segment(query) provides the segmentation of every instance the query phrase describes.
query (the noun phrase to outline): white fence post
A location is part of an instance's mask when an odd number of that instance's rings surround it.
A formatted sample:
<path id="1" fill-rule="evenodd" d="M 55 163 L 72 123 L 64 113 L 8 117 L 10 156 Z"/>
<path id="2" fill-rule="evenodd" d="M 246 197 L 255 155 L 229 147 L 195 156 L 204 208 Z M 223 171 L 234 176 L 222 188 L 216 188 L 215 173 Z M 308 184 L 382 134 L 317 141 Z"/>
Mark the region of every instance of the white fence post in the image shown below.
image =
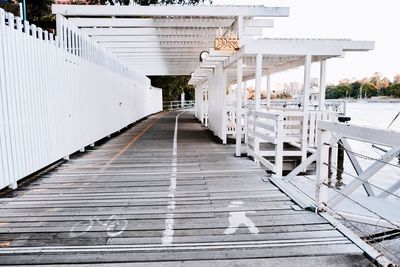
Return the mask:
<path id="1" fill-rule="evenodd" d="M 275 172 L 276 176 L 281 177 L 282 177 L 283 171 L 283 151 L 284 123 L 284 119 L 282 115 L 277 116 L 276 125 L 276 136 L 275 157 L 275 163 L 274 161 L 275 168 Z"/>
<path id="2" fill-rule="evenodd" d="M 315 200 L 317 205 L 322 212 L 325 208 L 327 201 L 327 185 L 325 184 L 328 177 L 328 165 L 329 157 L 329 146 L 325 144 L 329 141 L 330 135 L 328 131 L 318 128 L 317 135 L 317 143 L 318 151 L 317 149 L 316 174 Z"/>

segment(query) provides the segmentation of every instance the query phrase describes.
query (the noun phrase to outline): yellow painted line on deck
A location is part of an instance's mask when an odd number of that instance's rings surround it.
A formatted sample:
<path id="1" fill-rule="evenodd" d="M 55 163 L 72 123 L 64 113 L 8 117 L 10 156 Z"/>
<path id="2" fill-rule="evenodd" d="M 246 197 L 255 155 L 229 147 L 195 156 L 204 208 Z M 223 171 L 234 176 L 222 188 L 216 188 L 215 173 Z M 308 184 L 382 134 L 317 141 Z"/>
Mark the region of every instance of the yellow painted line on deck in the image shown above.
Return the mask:
<path id="1" fill-rule="evenodd" d="M 5 248 L 10 246 L 11 244 L 11 242 L 9 241 L 2 241 L 4 242 L 0 242 L 0 248 Z"/>
<path id="2" fill-rule="evenodd" d="M 137 135 L 132 138 L 127 145 L 126 145 L 115 155 L 114 155 L 106 165 L 107 166 L 117 159 L 120 156 L 128 150 L 137 140 L 153 126 L 158 120 L 170 112 L 166 112 L 168 113 L 163 114 L 156 119 L 151 123 Z"/>

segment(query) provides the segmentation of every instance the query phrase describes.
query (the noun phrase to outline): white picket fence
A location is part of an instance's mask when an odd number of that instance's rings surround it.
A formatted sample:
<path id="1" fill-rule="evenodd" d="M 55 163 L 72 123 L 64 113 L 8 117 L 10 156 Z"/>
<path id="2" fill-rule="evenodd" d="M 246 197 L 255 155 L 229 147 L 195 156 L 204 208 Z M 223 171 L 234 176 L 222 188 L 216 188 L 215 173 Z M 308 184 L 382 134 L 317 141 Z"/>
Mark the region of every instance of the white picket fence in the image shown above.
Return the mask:
<path id="1" fill-rule="evenodd" d="M 15 187 L 18 180 L 31 174 L 52 163 L 73 153 L 150 114 L 162 111 L 162 89 L 151 87 L 148 78 L 132 70 L 113 57 L 77 28 L 64 19 L 59 17 L 57 23 L 59 38 L 0 9 L 0 189 L 8 186 Z"/>

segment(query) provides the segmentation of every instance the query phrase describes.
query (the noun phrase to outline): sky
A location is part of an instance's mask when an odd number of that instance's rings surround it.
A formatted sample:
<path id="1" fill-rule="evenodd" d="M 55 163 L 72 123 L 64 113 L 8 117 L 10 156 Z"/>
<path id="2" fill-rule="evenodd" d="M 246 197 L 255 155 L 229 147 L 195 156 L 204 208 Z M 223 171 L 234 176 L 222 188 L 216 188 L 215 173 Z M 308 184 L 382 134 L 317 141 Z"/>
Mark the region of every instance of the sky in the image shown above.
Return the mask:
<path id="1" fill-rule="evenodd" d="M 399 15 L 400 9 L 400 1 L 396 0 L 213 0 L 213 4 L 250 5 L 259 5 L 289 7 L 289 18 L 274 18 L 275 22 L 274 28 L 268 29 L 264 32 L 265 37 L 306 38 L 348 38 L 354 40 L 360 40 L 375 41 L 375 50 L 367 52 L 352 52 L 346 53 L 345 58 L 331 59 L 327 61 L 327 83 L 335 83 L 344 78 L 353 78 L 360 79 L 371 76 L 376 72 L 380 72 L 383 76 L 393 80 L 394 75 L 400 73 L 400 19 Z M 301 69 L 273 75 L 271 79 L 272 84 L 279 82 L 302 81 L 303 74 Z M 312 77 L 319 77 L 319 64 L 315 63 L 312 67 Z"/>

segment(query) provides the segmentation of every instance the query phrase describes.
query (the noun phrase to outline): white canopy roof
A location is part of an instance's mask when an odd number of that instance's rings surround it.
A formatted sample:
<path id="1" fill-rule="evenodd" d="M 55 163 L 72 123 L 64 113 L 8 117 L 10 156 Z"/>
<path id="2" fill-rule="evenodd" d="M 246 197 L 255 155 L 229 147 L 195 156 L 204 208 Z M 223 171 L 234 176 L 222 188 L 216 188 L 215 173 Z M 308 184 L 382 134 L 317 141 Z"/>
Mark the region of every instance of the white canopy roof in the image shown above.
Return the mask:
<path id="1" fill-rule="evenodd" d="M 189 75 L 198 68 L 200 53 L 213 47 L 217 30 L 221 29 L 224 34 L 230 29 L 235 30 L 238 16 L 243 18 L 243 38 L 251 39 L 262 35 L 262 28 L 273 27 L 273 20 L 266 17 L 279 17 L 288 16 L 289 10 L 285 7 L 245 6 L 116 6 L 64 5 L 53 5 L 53 13 L 63 15 L 121 60 L 146 75 Z"/>
<path id="2" fill-rule="evenodd" d="M 367 51 L 374 48 L 374 41 L 352 41 L 348 39 L 279 39 L 263 38 L 265 39 L 246 40 L 238 53 L 223 53 L 216 51 L 212 51 L 206 59 L 200 64 L 198 69 L 193 73 L 190 83 L 195 84 L 203 81 L 211 73 L 215 66 L 213 64 L 219 61 L 223 64 L 224 68 L 228 68 L 228 82 L 235 82 L 237 77 L 236 63 L 238 58 L 243 57 L 243 74 L 244 80 L 253 79 L 255 75 L 256 61 L 256 54 L 263 54 L 262 66 L 262 75 L 279 72 L 304 65 L 304 55 L 311 55 L 313 62 L 319 61 L 334 57 L 340 57 L 344 56 L 345 52 L 358 51 Z"/>
<path id="3" fill-rule="evenodd" d="M 285 17 L 289 15 L 289 9 L 285 7 L 243 6 L 182 6 L 178 5 L 160 6 L 145 6 L 53 5 L 53 13 L 65 16 L 71 22 L 86 33 L 112 54 L 134 69 L 146 75 L 193 75 L 190 83 L 196 84 L 205 80 L 218 64 L 222 64 L 227 70 L 228 82 L 235 82 L 237 77 L 236 62 L 239 57 L 243 58 L 243 71 L 244 79 L 250 79 L 254 77 L 256 62 L 255 58 L 257 54 L 263 54 L 262 67 L 263 74 L 272 73 L 281 71 L 303 65 L 305 55 L 311 55 L 314 62 L 333 57 L 341 57 L 348 51 L 366 51 L 374 48 L 374 42 L 354 41 L 343 39 L 262 39 L 263 29 L 273 27 L 274 21 L 268 17 Z M 240 38 L 240 50 L 230 52 L 213 50 L 216 34 L 220 29 L 224 35 L 230 30 L 237 31 Z M 209 55 L 200 63 L 200 55 L 201 51 L 208 51 Z"/>

